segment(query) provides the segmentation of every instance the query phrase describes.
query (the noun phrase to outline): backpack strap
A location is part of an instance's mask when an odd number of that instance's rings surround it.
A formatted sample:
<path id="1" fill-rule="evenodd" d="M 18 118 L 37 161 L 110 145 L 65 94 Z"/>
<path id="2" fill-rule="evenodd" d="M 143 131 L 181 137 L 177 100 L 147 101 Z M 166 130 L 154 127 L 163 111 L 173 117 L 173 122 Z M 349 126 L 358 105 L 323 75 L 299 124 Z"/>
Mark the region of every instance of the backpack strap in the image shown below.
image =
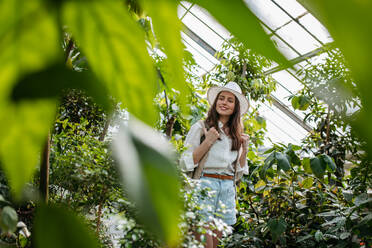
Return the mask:
<path id="1" fill-rule="evenodd" d="M 205 163 L 207 159 L 209 151 L 207 151 L 200 161 L 197 167 L 194 169 L 192 177 L 194 179 L 200 179 L 201 176 L 204 168 Z M 201 136 L 205 136 L 206 134 L 206 126 L 204 121 L 202 120 L 200 120 L 199 123 L 201 124 L 202 128 L 204 134 Z M 201 142 L 199 143 L 202 143 L 202 139 L 201 137 Z"/>

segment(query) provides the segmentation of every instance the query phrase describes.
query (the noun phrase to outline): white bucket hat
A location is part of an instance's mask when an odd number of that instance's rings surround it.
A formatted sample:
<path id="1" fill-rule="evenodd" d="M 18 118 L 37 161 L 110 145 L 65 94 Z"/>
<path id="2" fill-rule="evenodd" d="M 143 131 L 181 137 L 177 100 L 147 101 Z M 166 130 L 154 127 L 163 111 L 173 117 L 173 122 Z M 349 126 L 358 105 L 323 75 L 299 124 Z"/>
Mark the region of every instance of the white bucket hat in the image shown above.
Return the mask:
<path id="1" fill-rule="evenodd" d="M 240 107 L 240 111 L 241 115 L 245 114 L 248 111 L 249 105 L 248 99 L 242 94 L 242 91 L 239 85 L 235 82 L 230 81 L 226 85 L 222 87 L 218 86 L 213 86 L 207 90 L 207 98 L 210 105 L 212 106 L 219 92 L 223 91 L 227 91 L 232 93 L 236 96 L 239 101 Z"/>

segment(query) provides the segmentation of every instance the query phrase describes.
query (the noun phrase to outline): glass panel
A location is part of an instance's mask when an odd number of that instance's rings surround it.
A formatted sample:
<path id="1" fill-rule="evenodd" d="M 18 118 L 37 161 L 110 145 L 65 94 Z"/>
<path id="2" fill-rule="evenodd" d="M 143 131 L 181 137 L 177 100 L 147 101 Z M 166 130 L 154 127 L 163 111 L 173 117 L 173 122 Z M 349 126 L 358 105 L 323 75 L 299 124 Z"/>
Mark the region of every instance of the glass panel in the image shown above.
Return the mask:
<path id="1" fill-rule="evenodd" d="M 281 40 L 276 36 L 272 36 L 272 39 L 276 45 L 278 49 L 286 58 L 290 60 L 291 59 L 295 58 L 299 56 L 294 50 L 289 47 Z"/>
<path id="2" fill-rule="evenodd" d="M 326 43 L 332 42 L 333 40 L 327 29 L 313 16 L 310 14 L 306 14 L 306 15 L 299 19 L 300 23 L 305 27 L 318 38 L 321 42 Z"/>
<path id="3" fill-rule="evenodd" d="M 300 26 L 295 22 L 291 22 L 278 30 L 277 33 L 279 35 L 288 43 L 295 49 L 300 53 L 303 54 L 307 53 L 321 47 L 321 44 L 318 42 L 312 37 Z"/>
<path id="4" fill-rule="evenodd" d="M 224 39 L 228 39 L 230 36 L 230 34 L 228 30 L 226 29 L 220 24 L 206 11 L 200 7 L 196 5 L 195 5 L 190 9 L 190 13 L 191 12 L 194 14 L 199 18 L 208 26 L 215 32 Z"/>
<path id="5" fill-rule="evenodd" d="M 193 40 L 183 33 L 181 33 L 182 38 L 187 49 L 187 50 L 191 52 L 196 62 L 203 70 L 202 72 L 196 74 L 200 76 L 201 75 L 210 70 L 214 67 L 215 63 L 212 62 L 210 58 L 213 57 L 209 55 L 211 57 L 206 56 L 206 52 L 196 43 Z"/>
<path id="6" fill-rule="evenodd" d="M 289 21 L 290 21 L 290 17 L 287 15 L 274 4 L 269 0 L 245 0 L 246 3 L 252 11 L 256 16 L 273 30 L 274 30 L 281 26 Z"/>
<path id="7" fill-rule="evenodd" d="M 186 34 L 182 32 L 181 33 L 181 37 L 188 43 L 192 46 L 204 57 L 211 63 L 214 65 L 218 63 L 219 63 L 219 61 L 204 49 L 194 41 Z"/>
<path id="8" fill-rule="evenodd" d="M 177 12 L 178 18 L 182 18 L 184 14 L 186 11 L 186 10 L 182 5 L 178 5 Z"/>
<path id="9" fill-rule="evenodd" d="M 295 93 L 303 88 L 303 85 L 295 78 L 286 71 L 280 71 L 275 73 L 274 74 L 273 72 L 272 77 L 279 82 L 286 88 L 290 91 L 290 92 Z"/>
<path id="10" fill-rule="evenodd" d="M 190 8 L 192 4 L 186 1 L 181 1 L 181 3 L 180 4 L 184 6 L 186 9 Z"/>
<path id="11" fill-rule="evenodd" d="M 225 41 L 220 37 L 208 27 L 201 22 L 196 17 L 189 13 L 188 12 L 182 20 L 185 25 L 202 39 L 216 50 L 220 50 L 223 42 Z"/>
<path id="12" fill-rule="evenodd" d="M 264 116 L 267 121 L 267 129 L 268 131 L 267 136 L 274 142 L 281 142 L 287 144 L 290 142 L 292 143 L 299 144 L 302 138 L 304 138 L 307 133 L 304 129 L 288 117 L 278 109 L 276 107 L 272 106 L 263 105 L 260 112 L 262 116 Z"/>
<path id="13" fill-rule="evenodd" d="M 297 18 L 299 16 L 304 14 L 304 13 L 308 11 L 300 4 L 295 0 L 272 0 L 274 1 L 289 13 L 293 18 Z"/>
<path id="14" fill-rule="evenodd" d="M 292 92 L 291 92 L 286 89 L 280 84 L 278 82 L 276 90 L 272 94 L 281 101 L 288 106 L 287 102 L 285 101 L 288 101 L 288 97 L 292 95 Z"/>

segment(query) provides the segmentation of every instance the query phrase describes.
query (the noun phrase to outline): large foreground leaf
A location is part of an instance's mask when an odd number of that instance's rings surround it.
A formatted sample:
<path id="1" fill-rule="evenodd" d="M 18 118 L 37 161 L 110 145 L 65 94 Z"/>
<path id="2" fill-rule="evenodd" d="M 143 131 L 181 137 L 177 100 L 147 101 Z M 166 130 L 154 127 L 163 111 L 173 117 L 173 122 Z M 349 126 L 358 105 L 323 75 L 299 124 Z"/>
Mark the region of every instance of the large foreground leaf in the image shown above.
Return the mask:
<path id="1" fill-rule="evenodd" d="M 96 78 L 92 73 L 86 71 L 80 72 L 76 72 L 67 68 L 64 64 L 57 64 L 48 67 L 44 70 L 33 73 L 19 80 L 13 89 L 11 96 L 13 101 L 17 102 L 25 99 L 32 100 L 43 98 L 49 98 L 54 99 L 60 97 L 63 93 L 64 90 L 71 89 L 78 89 L 82 90 L 94 98 L 94 100 L 104 108 L 109 110 L 110 106 L 108 100 L 108 95 L 105 88 Z"/>
<path id="2" fill-rule="evenodd" d="M 95 237 L 81 220 L 71 212 L 63 208 L 52 206 L 42 206 L 37 209 L 34 226 L 34 233 L 37 248 L 67 248 L 65 247 L 74 248 L 98 248 L 99 246 Z"/>
<path id="3" fill-rule="evenodd" d="M 288 63 L 284 57 L 275 47 L 273 42 L 269 38 L 269 37 L 262 28 L 258 19 L 245 4 L 243 0 L 233 0 L 227 1 L 223 0 L 211 1 L 193 0 L 189 2 L 194 2 L 207 10 L 212 15 L 236 37 L 240 39 L 247 47 L 279 63 L 286 64 Z"/>
<path id="4" fill-rule="evenodd" d="M 182 206 L 179 194 L 180 184 L 178 180 L 177 173 L 171 146 L 162 136 L 154 131 L 149 127 L 138 121 L 131 121 L 128 127 L 123 127 L 119 134 L 116 138 L 113 149 L 118 162 L 122 178 L 125 186 L 125 190 L 138 208 L 138 215 L 142 223 L 160 238 L 167 243 L 168 247 L 173 247 L 179 242 L 179 235 L 178 224 Z"/>
<path id="5" fill-rule="evenodd" d="M 144 39 L 145 35 L 138 24 L 133 21 L 124 7 L 122 1 L 110 0 L 112 1 L 65 1 L 63 8 L 63 19 L 82 50 L 86 56 L 93 71 L 107 86 L 113 96 L 117 97 L 131 113 L 149 124 L 154 124 L 155 120 L 157 116 L 153 101 L 156 91 L 156 82 L 155 71 L 147 51 Z"/>
<path id="6" fill-rule="evenodd" d="M 184 107 L 186 103 L 188 89 L 185 82 L 183 64 L 184 50 L 184 46 L 181 41 L 181 22 L 177 15 L 177 1 L 163 0 L 157 1 L 143 1 L 144 6 L 151 17 L 157 37 L 167 56 L 165 69 L 166 69 L 165 75 L 163 75 L 166 79 L 167 87 L 175 89 L 181 93 L 180 98 L 182 106 Z"/>
<path id="7" fill-rule="evenodd" d="M 12 190 L 18 198 L 26 182 L 30 181 L 35 171 L 39 164 L 41 153 L 41 149 L 46 141 L 47 135 L 56 111 L 56 102 L 50 101 L 36 101 L 38 102 L 23 101 L 16 105 L 9 104 L 7 108 L 3 109 L 0 115 L 0 122 L 3 126 L 0 130 L 0 154 L 4 169 L 10 184 Z"/>
<path id="8" fill-rule="evenodd" d="M 13 193 L 19 196 L 25 183 L 32 177 L 40 158 L 40 149 L 46 140 L 47 133 L 53 119 L 55 108 L 54 102 L 47 101 L 39 102 L 23 102 L 17 105 L 11 104 L 9 100 L 12 87 L 21 76 L 32 71 L 39 70 L 52 61 L 56 59 L 59 49 L 57 25 L 52 12 L 46 10 L 43 6 L 44 1 L 0 0 L 0 45 L 3 49 L 0 53 L 0 157 Z"/>

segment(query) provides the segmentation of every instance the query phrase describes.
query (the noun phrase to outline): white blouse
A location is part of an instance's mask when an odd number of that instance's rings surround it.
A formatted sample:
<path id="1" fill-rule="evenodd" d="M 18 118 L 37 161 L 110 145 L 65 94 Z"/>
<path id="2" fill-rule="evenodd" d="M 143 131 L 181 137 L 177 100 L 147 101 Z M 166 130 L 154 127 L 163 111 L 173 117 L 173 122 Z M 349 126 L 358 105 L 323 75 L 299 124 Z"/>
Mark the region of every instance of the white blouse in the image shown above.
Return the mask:
<path id="1" fill-rule="evenodd" d="M 205 162 L 203 172 L 208 173 L 217 174 L 234 175 L 233 162 L 237 159 L 238 153 L 237 151 L 231 151 L 232 139 L 224 133 L 222 128 L 224 123 L 220 122 L 218 124 L 221 131 L 220 136 L 220 140 L 217 140 L 210 148 L 208 152 L 208 156 Z M 199 121 L 192 125 L 186 137 L 184 146 L 188 148 L 183 153 L 180 160 L 181 169 L 184 171 L 192 171 L 199 164 L 194 164 L 193 157 L 193 152 L 200 144 L 200 139 L 203 134 L 202 124 Z M 248 168 L 246 160 L 242 168 L 240 164 L 238 159 L 237 166 L 237 174 L 239 178 L 244 174 L 248 174 Z"/>

